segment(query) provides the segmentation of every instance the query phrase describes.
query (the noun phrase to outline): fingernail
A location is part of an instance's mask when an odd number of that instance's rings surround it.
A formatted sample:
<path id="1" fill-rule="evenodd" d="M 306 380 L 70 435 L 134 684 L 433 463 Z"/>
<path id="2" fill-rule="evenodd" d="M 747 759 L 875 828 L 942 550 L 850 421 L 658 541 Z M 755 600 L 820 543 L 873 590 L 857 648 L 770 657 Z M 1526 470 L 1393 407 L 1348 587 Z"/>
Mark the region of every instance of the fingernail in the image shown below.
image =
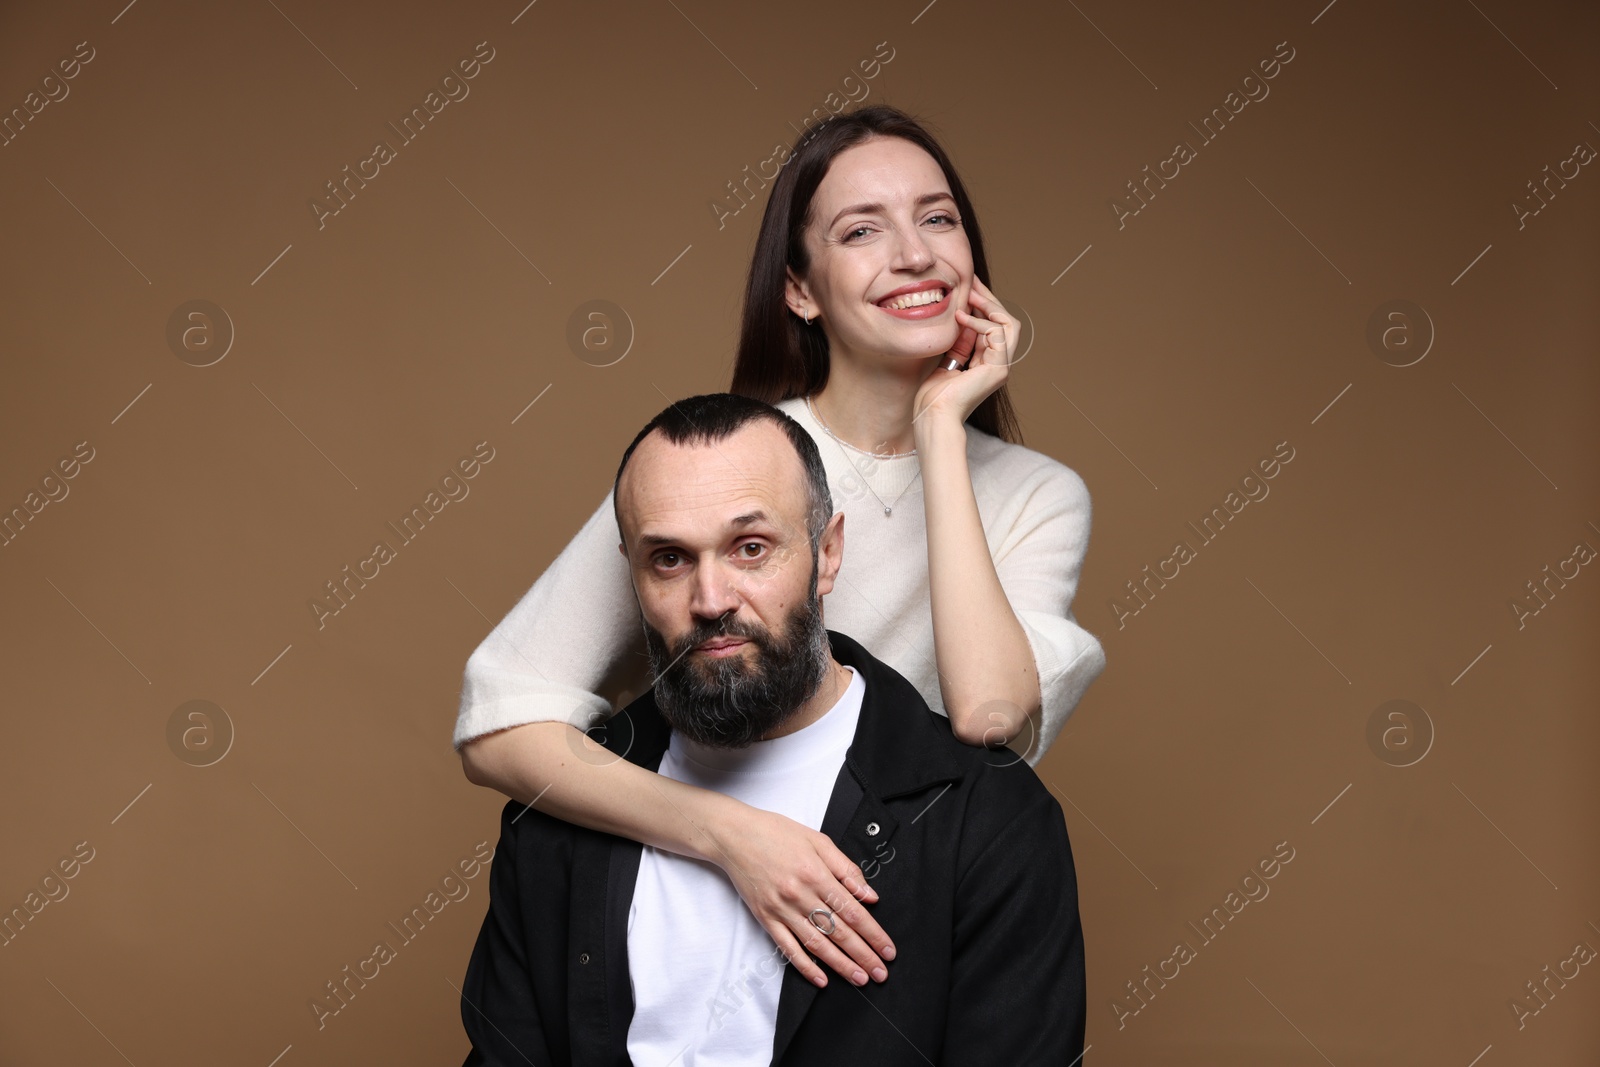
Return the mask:
<path id="1" fill-rule="evenodd" d="M 852 975 L 852 981 L 859 986 L 864 985 L 867 981 L 867 975 L 858 968 Z"/>
<path id="2" fill-rule="evenodd" d="M 893 960 L 896 953 L 895 947 L 891 944 L 885 946 L 880 952 L 881 957 L 886 960 Z"/>
<path id="3" fill-rule="evenodd" d="M 816 985 L 820 987 L 825 987 L 826 983 L 826 979 L 825 976 L 816 976 L 813 980 Z"/>
<path id="4" fill-rule="evenodd" d="M 873 970 L 872 974 L 875 980 L 881 983 L 887 979 L 887 972 L 885 968 L 879 967 Z"/>

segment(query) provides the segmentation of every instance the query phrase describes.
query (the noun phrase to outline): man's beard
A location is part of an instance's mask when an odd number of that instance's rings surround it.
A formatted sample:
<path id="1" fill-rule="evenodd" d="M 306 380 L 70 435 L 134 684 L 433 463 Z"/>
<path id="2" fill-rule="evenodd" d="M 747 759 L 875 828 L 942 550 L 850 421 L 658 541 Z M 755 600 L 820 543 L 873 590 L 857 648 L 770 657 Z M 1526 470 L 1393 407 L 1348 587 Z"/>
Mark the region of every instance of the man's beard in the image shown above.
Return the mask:
<path id="1" fill-rule="evenodd" d="M 814 563 L 809 593 L 784 620 L 784 632 L 776 639 L 767 628 L 743 624 L 730 614 L 716 621 L 697 620 L 692 630 L 670 649 L 663 635 L 644 621 L 657 707 L 668 723 L 693 741 L 719 748 L 743 748 L 767 735 L 816 693 L 826 675 L 832 653 L 816 595 L 816 568 Z M 719 636 L 744 638 L 753 645 L 754 665 L 746 665 L 744 650 L 714 659 L 687 650 Z"/>

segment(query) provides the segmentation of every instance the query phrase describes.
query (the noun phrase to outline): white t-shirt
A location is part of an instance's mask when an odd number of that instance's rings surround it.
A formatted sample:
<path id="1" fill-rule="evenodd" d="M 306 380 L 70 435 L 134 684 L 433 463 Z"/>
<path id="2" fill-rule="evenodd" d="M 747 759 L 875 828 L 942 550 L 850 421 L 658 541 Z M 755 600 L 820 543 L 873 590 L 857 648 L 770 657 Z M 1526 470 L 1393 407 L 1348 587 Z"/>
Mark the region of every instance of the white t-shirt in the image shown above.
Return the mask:
<path id="1" fill-rule="evenodd" d="M 534 721 L 566 721 L 584 731 L 607 718 L 651 685 L 637 599 L 608 492 L 583 527 L 467 660 L 453 739 L 455 749 L 481 735 Z M 1101 642 L 1078 623 L 1071 609 L 1090 534 L 1090 495 L 1080 475 L 1051 457 L 967 426 L 967 462 L 978 510 L 1000 583 L 1031 645 L 1042 690 L 1042 725 L 1027 762 L 1036 767 L 1084 693 L 1107 665 Z M 836 510 L 846 514 L 843 559 L 834 588 L 823 600 L 826 628 L 849 636 L 912 683 L 933 711 L 945 715 L 935 658 L 923 489 L 919 456 L 876 460 L 847 448 L 826 433 L 800 397 L 775 404 L 807 430 L 819 448 Z M 623 693 L 616 708 L 600 691 Z M 1030 738 L 1025 734 L 1012 743 L 1019 752 Z"/>
<path id="2" fill-rule="evenodd" d="M 709 1067 L 768 1063 L 770 1059 L 785 957 L 765 929 L 758 923 L 725 873 L 716 865 L 644 845 L 628 919 L 627 952 L 635 1008 L 627 1038 L 628 1057 L 639 1067 Z M 842 695 L 825 715 L 799 731 L 737 749 L 709 748 L 673 731 L 659 768 L 661 775 L 732 796 L 752 806 L 781 814 L 819 830 L 844 757 L 854 737 L 865 691 L 864 679 L 850 666 L 852 678 Z"/>

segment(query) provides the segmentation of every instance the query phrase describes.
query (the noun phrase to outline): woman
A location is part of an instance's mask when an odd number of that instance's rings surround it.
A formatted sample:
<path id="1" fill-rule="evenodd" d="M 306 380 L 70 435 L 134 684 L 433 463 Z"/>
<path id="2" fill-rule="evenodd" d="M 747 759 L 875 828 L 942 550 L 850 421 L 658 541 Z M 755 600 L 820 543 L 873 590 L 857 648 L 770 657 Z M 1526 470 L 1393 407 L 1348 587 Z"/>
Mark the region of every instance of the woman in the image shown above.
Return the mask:
<path id="1" fill-rule="evenodd" d="M 907 677 L 968 745 L 1012 745 L 1036 765 L 1105 661 L 1099 642 L 1075 623 L 1070 608 L 1089 533 L 1089 497 L 1078 474 L 1022 444 L 1005 388 L 1019 327 L 989 289 L 981 233 L 963 185 L 939 144 L 905 113 L 877 105 L 828 120 L 788 159 L 772 190 L 754 252 L 731 391 L 773 403 L 812 433 L 825 460 L 836 509 L 846 512 L 844 563 L 825 605 L 827 622 Z M 856 985 L 885 980 L 893 944 L 862 905 L 878 899 L 860 870 L 820 831 L 621 760 L 579 733 L 614 712 L 603 696 L 644 662 L 639 613 L 608 494 L 580 532 L 469 659 L 455 737 L 468 778 L 567 821 L 720 865 L 777 946 L 811 982 L 826 985 L 826 974 L 799 946 Z M 822 901 L 835 910 L 834 932 L 825 939 L 807 916 Z"/>

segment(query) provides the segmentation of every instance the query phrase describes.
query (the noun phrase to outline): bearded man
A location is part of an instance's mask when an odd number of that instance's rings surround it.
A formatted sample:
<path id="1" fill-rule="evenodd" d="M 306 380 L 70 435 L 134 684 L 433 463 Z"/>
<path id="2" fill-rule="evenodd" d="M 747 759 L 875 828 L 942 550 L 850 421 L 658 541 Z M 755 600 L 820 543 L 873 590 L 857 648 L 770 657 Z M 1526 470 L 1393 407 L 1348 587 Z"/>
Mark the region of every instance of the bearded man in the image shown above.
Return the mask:
<path id="1" fill-rule="evenodd" d="M 895 939 L 893 972 L 861 984 L 808 982 L 754 916 L 720 866 L 560 820 L 514 800 L 506 805 L 490 878 L 490 906 L 463 982 L 461 1012 L 473 1048 L 465 1064 L 787 1065 L 1074 1064 L 1084 1051 L 1086 973 L 1074 867 L 1062 810 L 1025 761 L 960 742 L 909 681 L 849 637 L 824 628 L 822 598 L 832 589 L 843 557 L 843 513 L 834 514 L 822 462 L 812 437 L 786 414 L 758 401 L 723 392 L 676 401 L 641 430 L 619 464 L 612 500 L 640 611 L 655 684 L 590 735 L 603 734 L 601 753 L 786 816 L 826 835 L 872 879 L 871 918 Z M 837 915 L 862 903 L 819 899 L 799 902 L 815 930 L 805 948 L 819 957 L 855 933 Z"/>

